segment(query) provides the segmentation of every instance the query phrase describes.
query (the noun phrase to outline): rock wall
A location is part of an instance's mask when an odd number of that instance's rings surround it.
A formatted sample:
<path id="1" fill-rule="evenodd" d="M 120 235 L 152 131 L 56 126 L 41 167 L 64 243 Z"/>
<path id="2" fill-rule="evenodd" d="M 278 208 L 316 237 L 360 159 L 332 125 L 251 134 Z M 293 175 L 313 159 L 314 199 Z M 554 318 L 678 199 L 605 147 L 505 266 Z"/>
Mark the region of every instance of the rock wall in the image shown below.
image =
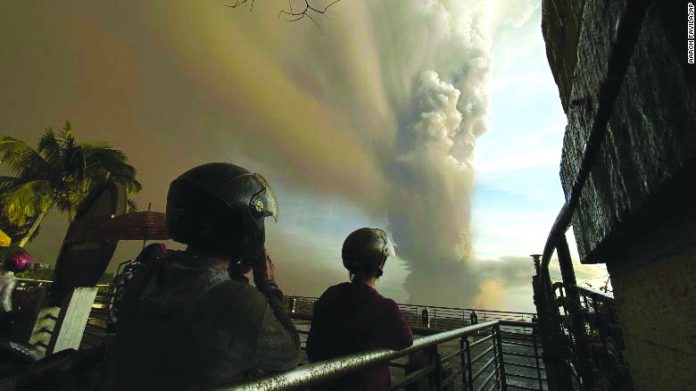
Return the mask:
<path id="1" fill-rule="evenodd" d="M 585 263 L 605 262 L 611 277 L 618 314 L 626 346 L 624 356 L 630 366 L 636 390 L 692 389 L 696 383 L 696 291 L 696 66 L 687 64 L 686 37 L 686 3 L 679 1 L 653 1 L 640 24 L 631 9 L 642 0 L 586 0 L 582 1 L 544 0 L 543 5 L 543 28 L 548 57 L 568 119 L 564 141 L 560 174 L 564 190 L 567 197 L 580 167 L 588 138 L 602 101 L 612 92 L 602 87 L 607 78 L 611 53 L 622 53 L 618 32 L 622 22 L 638 34 L 632 54 L 623 53 L 628 62 L 613 108 L 609 111 L 605 137 L 598 158 L 584 187 L 572 222 L 581 259 Z"/>
<path id="2" fill-rule="evenodd" d="M 559 88 L 559 92 L 563 108 L 567 112 L 568 103 L 570 96 L 573 74 L 577 58 L 575 49 L 578 43 L 583 8 L 585 0 L 552 1 L 544 0 L 542 7 L 542 28 L 543 34 L 546 39 L 546 50 L 553 76 Z M 571 50 L 564 49 L 569 47 Z"/>
<path id="3" fill-rule="evenodd" d="M 648 205 L 658 197 L 664 198 L 662 213 L 676 213 L 687 205 L 669 202 L 670 196 L 680 200 L 681 194 L 663 195 L 667 185 L 688 170 L 696 158 L 696 85 L 694 75 L 696 68 L 688 66 L 686 59 L 684 24 L 675 23 L 679 16 L 686 17 L 685 8 L 675 6 L 677 2 L 658 2 L 649 9 L 640 29 L 640 33 L 607 127 L 607 135 L 601 148 L 600 156 L 583 191 L 573 224 L 579 251 L 584 263 L 605 262 L 612 250 L 640 235 L 645 221 L 653 221 Z M 626 22 L 626 1 L 585 0 L 577 47 L 561 46 L 574 31 L 577 21 L 566 20 L 575 16 L 575 2 L 549 1 L 544 3 L 548 10 L 567 7 L 566 19 L 546 20 L 544 31 L 547 45 L 548 56 L 562 96 L 570 91 L 566 107 L 568 118 L 560 172 L 564 190 L 568 194 L 579 168 L 601 95 L 600 84 L 606 76 L 609 53 L 616 40 L 619 23 Z M 571 56 L 564 52 L 577 52 L 572 78 L 568 79 Z M 553 12 L 545 10 L 544 17 L 551 18 Z"/>

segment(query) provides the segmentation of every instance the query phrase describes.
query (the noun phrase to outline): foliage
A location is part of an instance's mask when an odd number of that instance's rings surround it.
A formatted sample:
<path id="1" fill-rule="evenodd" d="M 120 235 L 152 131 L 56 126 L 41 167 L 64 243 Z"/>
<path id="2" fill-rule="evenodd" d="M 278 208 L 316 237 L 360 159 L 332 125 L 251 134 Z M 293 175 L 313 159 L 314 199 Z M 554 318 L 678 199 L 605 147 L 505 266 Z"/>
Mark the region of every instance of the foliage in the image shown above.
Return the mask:
<path id="1" fill-rule="evenodd" d="M 45 264 L 35 264 L 32 268 L 16 274 L 18 278 L 34 279 L 41 280 L 53 280 L 54 276 L 54 269 L 52 265 Z"/>
<path id="2" fill-rule="evenodd" d="M 306 18 L 310 20 L 315 26 L 319 27 L 315 19 L 318 16 L 324 16 L 329 9 L 330 8 L 341 0 L 332 0 L 327 3 L 326 1 L 314 0 L 288 0 L 288 5 L 286 9 L 282 9 L 279 11 L 278 18 L 282 17 L 289 22 L 295 22 Z M 227 5 L 227 7 L 236 8 L 243 6 L 248 6 L 250 11 L 253 11 L 255 0 L 235 0 L 234 3 Z"/>
<path id="3" fill-rule="evenodd" d="M 13 244 L 18 241 L 27 234 L 30 228 L 36 217 L 27 218 L 27 222 L 23 225 L 19 225 L 11 222 L 10 221 L 4 212 L 4 208 L 0 208 L 0 229 L 11 238 Z M 37 229 L 33 234 L 31 239 L 38 235 L 41 229 Z"/>
<path id="4" fill-rule="evenodd" d="M 0 176 L 0 202 L 2 206 L 2 214 L 9 224 L 20 227 L 28 224 L 32 226 L 20 241 L 22 246 L 34 235 L 45 215 L 54 205 L 62 212 L 67 213 L 70 219 L 74 218 L 78 206 L 92 190 L 110 180 L 125 186 L 129 193 L 138 192 L 142 187 L 137 180 L 135 168 L 127 163 L 126 154 L 103 142 L 78 142 L 68 121 L 63 129 L 56 134 L 51 128 L 46 129 L 38 144 L 38 149 L 33 149 L 21 140 L 6 136 L 0 138 L 0 154 L 1 162 L 11 169 L 14 176 Z"/>

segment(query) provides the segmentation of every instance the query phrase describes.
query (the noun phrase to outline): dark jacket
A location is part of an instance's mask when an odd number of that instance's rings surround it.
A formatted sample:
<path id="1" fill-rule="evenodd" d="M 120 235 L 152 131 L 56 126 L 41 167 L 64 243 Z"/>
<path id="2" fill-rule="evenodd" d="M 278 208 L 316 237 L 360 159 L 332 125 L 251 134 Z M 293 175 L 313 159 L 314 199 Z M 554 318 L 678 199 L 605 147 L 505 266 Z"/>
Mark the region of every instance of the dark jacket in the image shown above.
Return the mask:
<path id="1" fill-rule="evenodd" d="M 411 330 L 394 301 L 383 297 L 374 289 L 360 282 L 344 283 L 330 287 L 316 303 L 311 327 L 307 342 L 307 352 L 310 362 L 318 361 L 373 349 L 386 348 L 397 350 L 411 346 L 413 341 Z M 386 389 L 390 381 L 388 365 L 380 365 L 315 388 L 315 390 L 349 390 L 353 391 Z"/>
<path id="2" fill-rule="evenodd" d="M 280 300 L 282 294 L 278 292 L 265 295 L 244 280 L 232 280 L 226 272 L 213 265 L 212 260 L 196 257 L 184 252 L 172 252 L 163 258 L 143 265 L 128 285 L 121 310 L 118 329 L 105 388 L 111 390 L 197 390 L 247 379 L 264 371 L 284 371 L 296 366 L 299 354 L 299 341 L 297 333 Z"/>

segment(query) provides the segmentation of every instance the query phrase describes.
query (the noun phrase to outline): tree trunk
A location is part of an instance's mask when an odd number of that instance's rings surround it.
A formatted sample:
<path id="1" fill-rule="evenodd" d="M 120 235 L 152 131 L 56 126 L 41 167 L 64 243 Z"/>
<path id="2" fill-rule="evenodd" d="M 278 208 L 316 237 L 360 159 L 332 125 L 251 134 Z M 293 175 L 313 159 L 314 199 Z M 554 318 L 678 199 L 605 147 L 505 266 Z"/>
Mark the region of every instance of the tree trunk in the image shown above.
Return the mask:
<path id="1" fill-rule="evenodd" d="M 39 227 L 48 212 L 52 207 L 54 203 L 50 203 L 44 210 L 42 210 L 32 224 L 30 228 L 26 233 L 19 241 L 17 244 L 18 246 L 23 248 L 29 241 Z"/>

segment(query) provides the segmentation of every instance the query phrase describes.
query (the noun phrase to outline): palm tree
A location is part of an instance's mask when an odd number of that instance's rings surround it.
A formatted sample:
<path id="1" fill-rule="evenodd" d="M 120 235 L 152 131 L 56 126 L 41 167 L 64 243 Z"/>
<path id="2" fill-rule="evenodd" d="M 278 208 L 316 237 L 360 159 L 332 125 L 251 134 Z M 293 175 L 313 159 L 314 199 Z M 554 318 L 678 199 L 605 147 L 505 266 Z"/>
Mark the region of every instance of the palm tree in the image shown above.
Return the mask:
<path id="1" fill-rule="evenodd" d="M 38 149 L 33 149 L 23 141 L 10 137 L 0 137 L 0 161 L 8 166 L 13 172 L 15 176 L 0 176 L 0 201 L 2 208 L 2 213 L 11 224 L 18 226 L 29 226 L 17 243 L 21 248 L 32 238 L 48 212 L 55 206 L 62 212 L 66 212 L 72 222 L 80 202 L 94 189 L 110 180 L 125 186 L 129 193 L 135 193 L 141 189 L 141 185 L 136 179 L 136 172 L 133 166 L 129 165 L 125 154 L 103 142 L 77 142 L 69 121 L 57 136 L 51 128 L 47 128 L 38 145 Z"/>

